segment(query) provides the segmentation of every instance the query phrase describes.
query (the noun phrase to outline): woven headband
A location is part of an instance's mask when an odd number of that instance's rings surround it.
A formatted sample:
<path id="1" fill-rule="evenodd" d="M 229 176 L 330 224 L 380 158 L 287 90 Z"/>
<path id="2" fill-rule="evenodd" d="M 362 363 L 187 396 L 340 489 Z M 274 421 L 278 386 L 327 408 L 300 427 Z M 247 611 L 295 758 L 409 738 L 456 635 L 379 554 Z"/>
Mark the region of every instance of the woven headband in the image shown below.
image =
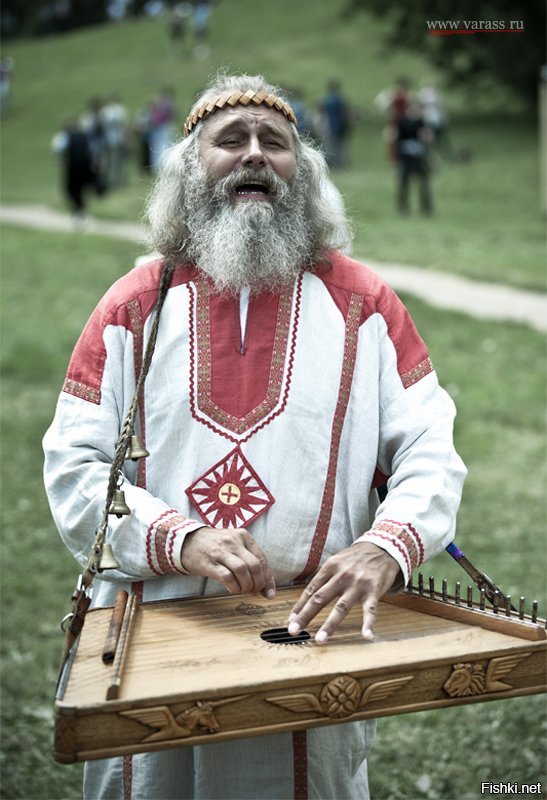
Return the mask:
<path id="1" fill-rule="evenodd" d="M 296 117 L 291 107 L 278 97 L 265 91 L 256 92 L 251 89 L 244 93 L 237 90 L 233 92 L 225 92 L 212 99 L 205 101 L 187 117 L 184 127 L 184 136 L 188 135 L 200 121 L 214 112 L 227 106 L 232 107 L 239 105 L 247 106 L 251 104 L 258 106 L 264 104 L 282 113 L 291 123 L 296 124 Z"/>

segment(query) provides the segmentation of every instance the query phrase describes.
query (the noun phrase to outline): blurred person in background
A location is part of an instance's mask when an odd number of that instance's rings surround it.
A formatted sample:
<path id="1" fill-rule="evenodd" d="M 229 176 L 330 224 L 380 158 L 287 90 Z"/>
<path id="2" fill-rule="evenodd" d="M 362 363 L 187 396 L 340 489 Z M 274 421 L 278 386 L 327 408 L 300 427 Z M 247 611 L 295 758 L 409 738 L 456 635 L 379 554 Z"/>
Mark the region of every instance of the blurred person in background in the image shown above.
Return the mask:
<path id="1" fill-rule="evenodd" d="M 194 0 L 193 19 L 194 36 L 196 47 L 206 47 L 209 39 L 209 26 L 212 9 L 211 8 L 211 2 L 208 0 Z"/>
<path id="2" fill-rule="evenodd" d="M 149 138 L 151 167 L 154 172 L 158 172 L 164 153 L 172 143 L 175 133 L 174 129 L 175 117 L 174 92 L 171 87 L 164 87 L 150 106 L 148 125 L 149 125 Z"/>
<path id="3" fill-rule="evenodd" d="M 135 117 L 132 128 L 133 135 L 136 140 L 136 148 L 137 164 L 139 172 L 143 177 L 148 175 L 151 169 L 152 164 L 151 149 L 151 116 L 153 101 L 150 101 L 138 111 Z"/>
<path id="4" fill-rule="evenodd" d="M 82 227 L 86 221 L 86 191 L 90 188 L 96 188 L 96 174 L 94 168 L 94 162 L 88 136 L 81 129 L 75 117 L 69 116 L 65 120 L 60 131 L 54 137 L 51 144 L 52 151 L 58 156 L 61 165 L 62 187 L 73 213 L 76 227 Z"/>
<path id="5" fill-rule="evenodd" d="M 394 133 L 394 146 L 397 162 L 397 206 L 400 214 L 408 214 L 410 210 L 410 199 L 411 183 L 416 182 L 418 186 L 420 211 L 426 215 L 430 215 L 434 212 L 430 182 L 431 166 L 431 147 L 434 137 L 432 130 L 426 125 L 420 103 L 416 100 L 410 100 L 405 113 L 393 127 Z"/>
<path id="6" fill-rule="evenodd" d="M 397 127 L 400 121 L 406 114 L 409 103 L 411 99 L 410 86 L 410 81 L 406 77 L 402 77 L 397 80 L 392 88 L 382 90 L 374 99 L 374 104 L 382 113 L 385 117 L 386 121 L 386 125 L 383 131 L 383 139 L 386 144 L 386 149 L 388 160 L 393 163 L 397 163 L 397 156 L 395 142 L 397 131 Z"/>
<path id="7" fill-rule="evenodd" d="M 174 48 L 182 53 L 184 52 L 188 29 L 192 14 L 192 5 L 188 2 L 179 2 L 174 5 L 169 14 L 169 32 Z"/>
<path id="8" fill-rule="evenodd" d="M 106 146 L 105 129 L 102 114 L 103 102 L 101 98 L 94 97 L 89 100 L 86 111 L 82 115 L 80 121 L 80 128 L 86 135 L 88 139 L 93 165 L 93 170 L 95 175 L 96 189 L 98 194 L 104 193 L 107 189 L 106 172 L 105 168 Z"/>
<path id="9" fill-rule="evenodd" d="M 435 148 L 449 159 L 453 158 L 453 152 L 448 131 L 448 119 L 442 103 L 440 93 L 431 80 L 423 79 L 417 98 L 422 108 L 422 115 L 424 122 L 430 129 L 432 133 L 432 141 Z"/>
<path id="10" fill-rule="evenodd" d="M 101 109 L 100 116 L 102 123 L 104 142 L 104 169 L 106 183 L 110 189 L 123 186 L 127 181 L 126 166 L 128 151 L 128 112 L 117 94 L 113 94 Z"/>
<path id="11" fill-rule="evenodd" d="M 332 80 L 328 83 L 326 95 L 321 103 L 321 107 L 324 115 L 326 135 L 324 144 L 327 163 L 332 168 L 341 168 L 347 164 L 347 142 L 351 128 L 351 113 L 349 105 L 343 96 L 340 81 Z"/>
<path id="12" fill-rule="evenodd" d="M 76 558 L 85 563 L 102 510 L 120 422 L 135 390 L 136 374 L 155 319 L 159 320 L 155 350 L 144 386 L 140 432 L 150 452 L 145 469 L 125 460 L 123 489 L 131 514 L 112 521 L 110 542 L 119 568 L 103 573 L 95 586 L 94 605 L 112 606 L 119 590 L 134 591 L 142 601 L 223 593 L 276 595 L 276 586 L 306 585 L 286 624 L 295 637 L 327 605 L 330 610 L 314 636 L 316 646 L 327 646 L 351 606 L 362 607 L 363 648 L 373 639 L 377 604 L 383 594 L 401 589 L 420 562 L 437 554 L 452 540 L 465 470 L 451 442 L 455 407 L 438 383 L 428 352 L 403 304 L 377 275 L 339 250 L 349 242 L 349 224 L 339 197 L 333 195 L 323 154 L 300 138 L 288 96 L 259 76 L 220 76 L 198 97 L 186 121 L 184 138 L 167 153 L 148 204 L 152 248 L 163 255 L 132 270 L 111 288 L 93 314 L 74 351 L 53 424 L 45 436 L 45 479 L 52 512 L 61 535 Z M 85 766 L 84 793 L 87 800 L 112 798 L 229 800 L 298 798 L 367 800 L 367 760 L 376 725 L 371 720 L 89 762 Z M 380 506 L 375 488 L 389 476 L 387 495 Z"/>
<path id="13" fill-rule="evenodd" d="M 10 56 L 3 56 L 0 61 L 0 116 L 6 116 L 10 109 L 11 105 L 12 83 L 12 79 L 14 68 L 14 59 Z"/>

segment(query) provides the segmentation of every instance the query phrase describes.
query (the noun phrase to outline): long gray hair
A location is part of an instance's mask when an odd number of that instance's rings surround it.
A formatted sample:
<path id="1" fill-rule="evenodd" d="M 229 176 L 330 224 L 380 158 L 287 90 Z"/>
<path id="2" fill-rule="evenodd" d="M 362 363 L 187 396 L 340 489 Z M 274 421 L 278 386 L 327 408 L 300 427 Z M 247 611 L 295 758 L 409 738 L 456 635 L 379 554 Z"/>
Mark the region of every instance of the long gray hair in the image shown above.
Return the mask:
<path id="1" fill-rule="evenodd" d="M 159 175 L 147 201 L 146 212 L 149 224 L 151 247 L 167 258 L 187 260 L 190 253 L 190 233 L 185 221 L 185 210 L 193 199 L 186 196 L 185 187 L 189 170 L 195 169 L 198 161 L 198 140 L 204 123 L 201 122 L 184 138 L 167 151 Z M 323 259 L 329 250 L 346 247 L 351 242 L 351 230 L 341 197 L 329 177 L 326 162 L 321 152 L 310 142 L 302 140 L 295 127 L 291 124 L 296 150 L 297 166 L 306 181 L 306 200 L 304 212 L 308 229 L 309 252 L 306 257 L 309 263 Z M 249 90 L 273 94 L 290 103 L 281 89 L 268 83 L 262 76 L 228 75 L 220 73 L 195 101 L 192 111 L 201 105 L 205 100 L 213 98 L 222 93 L 239 90 L 245 92 Z"/>

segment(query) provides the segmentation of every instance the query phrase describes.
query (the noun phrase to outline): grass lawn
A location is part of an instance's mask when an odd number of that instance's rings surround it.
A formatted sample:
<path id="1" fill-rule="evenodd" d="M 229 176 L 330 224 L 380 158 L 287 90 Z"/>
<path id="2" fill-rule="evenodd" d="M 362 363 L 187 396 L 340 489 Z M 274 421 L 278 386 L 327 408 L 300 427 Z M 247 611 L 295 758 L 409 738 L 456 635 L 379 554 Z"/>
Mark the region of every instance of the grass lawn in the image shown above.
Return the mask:
<path id="1" fill-rule="evenodd" d="M 71 349 L 88 315 L 108 285 L 128 268 L 138 251 L 124 242 L 87 236 L 38 233 L 4 226 L 2 233 L 3 290 L 2 313 L 3 369 L 2 394 L 2 639 L 2 797 L 8 800 L 57 800 L 80 797 L 81 766 L 57 766 L 51 758 L 53 691 L 63 640 L 57 624 L 66 611 L 78 570 L 53 527 L 42 486 L 41 438 L 50 421 Z M 405 299 L 427 343 L 442 381 L 458 403 L 457 445 L 470 471 L 459 519 L 458 542 L 467 555 L 508 593 L 540 599 L 542 615 L 546 607 L 544 579 L 545 549 L 544 528 L 543 337 L 523 327 L 488 323 L 434 310 L 415 300 Z M 371 781 L 374 800 L 400 799 L 479 800 L 481 781 L 547 782 L 544 770 L 544 698 L 530 697 L 381 720 L 378 739 L 371 758 Z M 465 580 L 460 570 L 445 554 L 426 565 L 427 574 Z"/>

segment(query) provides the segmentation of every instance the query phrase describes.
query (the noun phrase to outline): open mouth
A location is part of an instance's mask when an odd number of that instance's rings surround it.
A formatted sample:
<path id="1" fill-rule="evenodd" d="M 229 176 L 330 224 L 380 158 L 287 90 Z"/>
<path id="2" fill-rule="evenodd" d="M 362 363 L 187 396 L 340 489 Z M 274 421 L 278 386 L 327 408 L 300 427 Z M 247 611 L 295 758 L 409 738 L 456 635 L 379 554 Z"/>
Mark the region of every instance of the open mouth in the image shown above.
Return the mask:
<path id="1" fill-rule="evenodd" d="M 257 182 L 246 182 L 237 186 L 234 193 L 239 197 L 250 197 L 265 198 L 270 195 L 270 189 L 265 183 Z"/>

